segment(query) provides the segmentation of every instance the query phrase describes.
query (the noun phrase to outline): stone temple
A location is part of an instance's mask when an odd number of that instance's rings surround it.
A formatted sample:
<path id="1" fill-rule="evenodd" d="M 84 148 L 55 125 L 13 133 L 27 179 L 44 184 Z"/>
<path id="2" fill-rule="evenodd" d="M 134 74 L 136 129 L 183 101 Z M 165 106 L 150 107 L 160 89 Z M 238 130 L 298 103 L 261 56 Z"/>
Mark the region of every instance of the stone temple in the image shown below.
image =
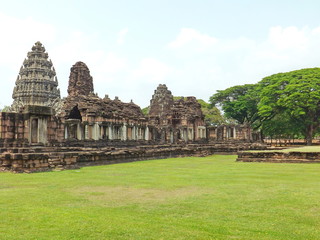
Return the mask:
<path id="1" fill-rule="evenodd" d="M 77 62 L 71 67 L 68 88 L 68 96 L 61 100 L 56 73 L 52 63 L 44 47 L 40 42 L 36 42 L 24 61 L 17 77 L 13 91 L 13 102 L 9 112 L 0 112 L 0 170 L 17 172 L 53 170 L 59 168 L 73 168 L 78 166 L 169 157 L 211 154 L 218 150 L 230 152 L 244 148 L 248 148 L 250 144 L 241 146 L 227 143 L 226 141 L 250 142 L 252 135 L 249 128 L 241 126 L 206 126 L 200 104 L 195 97 L 182 97 L 176 100 L 165 84 L 160 84 L 155 91 L 150 101 L 149 112 L 147 116 L 143 114 L 140 107 L 132 102 L 124 103 L 117 97 L 112 100 L 106 94 L 102 99 L 94 93 L 93 79 L 89 69 L 85 63 Z M 220 141 L 224 141 L 224 147 L 215 145 Z"/>
<path id="2" fill-rule="evenodd" d="M 40 42 L 36 42 L 34 46 L 32 47 L 32 51 L 28 52 L 27 57 L 23 62 L 23 64 L 20 69 L 19 74 L 16 81 L 12 96 L 14 100 L 11 109 L 16 112 L 20 112 L 25 106 L 30 106 L 35 105 L 52 107 L 55 111 L 58 106 L 60 101 L 60 91 L 58 88 L 58 82 L 55 70 L 51 61 L 52 60 L 48 60 L 48 54 L 43 46 Z"/>

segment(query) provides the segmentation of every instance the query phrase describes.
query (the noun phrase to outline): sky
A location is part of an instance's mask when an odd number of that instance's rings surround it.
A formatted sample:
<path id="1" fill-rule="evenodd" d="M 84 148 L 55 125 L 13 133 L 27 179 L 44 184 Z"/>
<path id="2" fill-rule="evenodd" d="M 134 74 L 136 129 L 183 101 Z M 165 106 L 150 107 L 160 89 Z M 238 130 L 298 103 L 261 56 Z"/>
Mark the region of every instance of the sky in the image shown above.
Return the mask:
<path id="1" fill-rule="evenodd" d="M 124 103 L 131 100 L 143 108 L 149 105 L 151 97 L 159 84 L 166 84 L 174 96 L 193 96 L 206 101 L 218 90 L 223 90 L 229 87 L 257 82 L 268 75 L 305 68 L 320 67 L 320 1 L 312 0 L 158 0 L 74 0 L 36 1 L 0 0 L 0 108 L 13 104 L 12 92 L 22 63 L 35 42 L 39 41 L 44 45 L 55 68 L 62 97 L 66 97 L 71 66 L 80 61 L 86 63 L 93 78 L 94 90 L 102 99 L 106 94 L 113 100 L 117 95 Z"/>

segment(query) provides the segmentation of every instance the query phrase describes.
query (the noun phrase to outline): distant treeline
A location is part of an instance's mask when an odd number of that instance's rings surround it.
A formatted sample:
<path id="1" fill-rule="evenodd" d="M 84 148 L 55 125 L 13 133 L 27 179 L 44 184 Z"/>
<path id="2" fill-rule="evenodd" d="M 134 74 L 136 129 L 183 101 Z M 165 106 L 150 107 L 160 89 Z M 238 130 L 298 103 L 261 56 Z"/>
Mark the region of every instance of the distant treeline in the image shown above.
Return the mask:
<path id="1" fill-rule="evenodd" d="M 255 129 L 261 131 L 264 136 L 271 138 L 305 138 L 306 142 L 310 145 L 314 136 L 319 133 L 320 117 L 320 68 L 309 68 L 283 73 L 275 74 L 264 78 L 256 84 L 250 84 L 235 86 L 222 90 L 218 91 L 209 99 L 212 106 L 220 107 L 222 110 L 226 119 L 232 119 L 241 124 L 248 124 Z"/>

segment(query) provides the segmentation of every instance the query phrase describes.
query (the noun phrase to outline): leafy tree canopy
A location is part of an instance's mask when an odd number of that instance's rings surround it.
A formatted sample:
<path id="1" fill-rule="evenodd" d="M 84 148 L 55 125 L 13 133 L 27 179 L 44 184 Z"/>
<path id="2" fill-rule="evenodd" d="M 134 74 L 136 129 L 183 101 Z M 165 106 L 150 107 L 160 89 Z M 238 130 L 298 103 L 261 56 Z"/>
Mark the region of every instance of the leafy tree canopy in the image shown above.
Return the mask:
<path id="1" fill-rule="evenodd" d="M 150 108 L 150 106 L 146 107 L 142 109 L 142 113 L 146 116 L 148 115 Z"/>
<path id="2" fill-rule="evenodd" d="M 320 123 L 320 68 L 310 68 L 308 69 L 303 69 L 285 73 L 281 73 L 270 76 L 263 79 L 258 83 L 261 97 L 258 107 L 259 113 L 264 119 L 273 119 L 276 115 L 285 114 L 290 117 L 290 122 L 301 127 L 295 129 L 300 130 L 307 140 L 308 144 L 311 144 L 312 138 L 314 134 L 319 127 Z"/>
<path id="3" fill-rule="evenodd" d="M 219 91 L 210 98 L 210 102 L 213 106 L 220 105 L 226 118 L 234 119 L 241 124 L 246 123 L 250 124 L 253 128 L 260 128 L 265 134 L 272 135 L 304 135 L 309 145 L 311 143 L 313 135 L 319 130 L 320 122 L 320 68 L 309 68 L 283 73 L 276 74 L 266 77 L 256 84 L 249 84 L 231 87 L 224 90 Z"/>
<path id="4" fill-rule="evenodd" d="M 210 102 L 212 106 L 220 106 L 222 109 L 226 118 L 230 118 L 236 120 L 239 124 L 243 124 L 248 123 L 252 125 L 254 123 L 259 119 L 257 105 L 259 98 L 256 90 L 257 84 L 247 84 L 245 85 L 241 85 L 232 87 L 222 90 L 217 91 L 217 93 L 210 97 Z"/>
<path id="5" fill-rule="evenodd" d="M 5 106 L 1 109 L 0 110 L 2 112 L 8 112 L 10 110 L 10 106 Z"/>
<path id="6" fill-rule="evenodd" d="M 196 100 L 200 103 L 202 111 L 205 116 L 205 120 L 207 124 L 212 125 L 217 125 L 225 123 L 225 120 L 220 111 L 217 107 L 213 106 L 210 104 L 201 99 Z"/>

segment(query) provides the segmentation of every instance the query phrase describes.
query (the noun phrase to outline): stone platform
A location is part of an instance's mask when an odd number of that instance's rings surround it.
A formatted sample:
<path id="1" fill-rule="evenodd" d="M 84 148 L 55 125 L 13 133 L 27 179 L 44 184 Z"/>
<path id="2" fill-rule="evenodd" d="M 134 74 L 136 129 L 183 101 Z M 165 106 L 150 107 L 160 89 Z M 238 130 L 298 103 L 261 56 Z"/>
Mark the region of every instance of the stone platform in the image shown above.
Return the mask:
<path id="1" fill-rule="evenodd" d="M 320 163 L 320 152 L 299 152 L 295 151 L 291 152 L 269 151 L 253 152 L 246 152 L 241 151 L 237 153 L 238 156 L 237 161 L 246 162 L 260 162 L 281 163 Z"/>
<path id="2" fill-rule="evenodd" d="M 97 142 L 94 147 L 92 142 L 81 142 L 77 141 L 77 146 L 72 146 L 72 143 L 64 144 L 68 146 L 26 146 L 20 145 L 17 147 L 12 144 L 7 147 L 3 146 L 0 149 L 0 171 L 10 171 L 18 173 L 23 172 L 34 172 L 58 170 L 78 168 L 82 166 L 86 166 L 110 164 L 144 160 L 194 156 L 205 156 L 215 154 L 236 154 L 237 151 L 254 149 L 257 150 L 266 149 L 266 145 L 248 143 L 200 144 L 170 144 L 156 145 L 148 144 L 136 146 L 118 143 L 118 146 L 104 146 L 98 147 Z"/>

